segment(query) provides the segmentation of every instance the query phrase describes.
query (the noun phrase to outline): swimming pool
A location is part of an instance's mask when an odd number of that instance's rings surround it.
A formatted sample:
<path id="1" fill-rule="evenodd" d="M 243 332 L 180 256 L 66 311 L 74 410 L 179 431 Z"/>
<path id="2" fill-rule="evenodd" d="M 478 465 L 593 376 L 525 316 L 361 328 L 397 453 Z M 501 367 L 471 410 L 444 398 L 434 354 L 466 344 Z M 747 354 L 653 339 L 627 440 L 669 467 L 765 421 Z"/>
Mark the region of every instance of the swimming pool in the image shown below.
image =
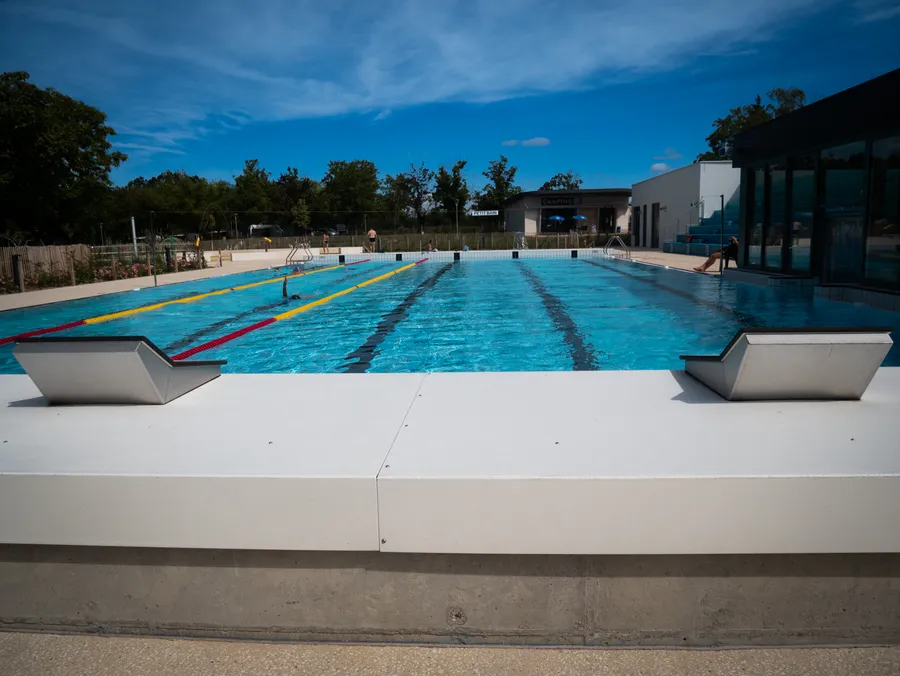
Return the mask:
<path id="1" fill-rule="evenodd" d="M 126 310 L 179 301 L 96 324 L 82 324 L 53 336 L 145 335 L 171 355 L 181 353 L 280 314 L 302 311 L 199 353 L 197 359 L 227 359 L 226 373 L 318 373 L 682 369 L 679 354 L 718 353 L 741 326 L 900 326 L 900 314 L 815 298 L 809 289 L 773 289 L 733 283 L 713 277 L 597 257 L 573 259 L 540 259 L 406 262 L 373 261 L 321 270 L 289 280 L 288 292 L 302 296 L 297 300 L 282 299 L 281 280 L 268 270 L 0 313 L 0 338 Z M 22 373 L 9 344 L 0 346 L 0 373 Z M 900 350 L 895 344 L 884 364 L 900 366 Z"/>

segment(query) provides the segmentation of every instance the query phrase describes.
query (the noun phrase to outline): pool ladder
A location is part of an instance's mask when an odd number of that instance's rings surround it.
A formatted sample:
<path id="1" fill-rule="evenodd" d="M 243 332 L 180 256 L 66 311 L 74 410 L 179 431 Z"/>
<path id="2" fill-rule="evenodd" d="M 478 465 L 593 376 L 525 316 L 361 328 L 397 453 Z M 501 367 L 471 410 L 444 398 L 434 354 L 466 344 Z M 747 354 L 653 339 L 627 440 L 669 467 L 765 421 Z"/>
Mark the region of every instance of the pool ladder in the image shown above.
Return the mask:
<path id="1" fill-rule="evenodd" d="M 312 260 L 313 256 L 312 252 L 307 241 L 303 240 L 293 245 L 291 250 L 286 259 L 285 264 L 289 265 L 308 262 Z"/>
<path id="2" fill-rule="evenodd" d="M 614 244 L 618 243 L 621 247 L 623 251 L 622 255 L 626 258 L 631 258 L 631 251 L 619 235 L 615 235 L 607 241 L 604 247 L 604 254 L 608 256 L 619 256 L 620 254 L 611 252 L 611 248 Z"/>

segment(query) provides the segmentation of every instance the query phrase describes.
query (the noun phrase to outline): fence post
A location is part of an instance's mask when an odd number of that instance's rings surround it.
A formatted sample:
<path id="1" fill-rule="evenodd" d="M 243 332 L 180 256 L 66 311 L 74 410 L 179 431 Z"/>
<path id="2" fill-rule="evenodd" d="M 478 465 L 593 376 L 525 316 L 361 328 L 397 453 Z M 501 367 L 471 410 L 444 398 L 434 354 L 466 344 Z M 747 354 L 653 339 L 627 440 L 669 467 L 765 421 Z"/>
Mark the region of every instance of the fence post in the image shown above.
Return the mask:
<path id="1" fill-rule="evenodd" d="M 76 276 L 74 262 L 74 258 L 70 257 L 69 260 L 69 272 L 72 286 L 76 286 Z"/>
<path id="2" fill-rule="evenodd" d="M 114 255 L 111 260 L 111 264 L 112 278 L 113 281 L 117 280 L 117 261 Z"/>
<path id="3" fill-rule="evenodd" d="M 173 268 L 175 273 L 179 272 L 178 271 L 178 260 L 177 251 L 173 251 L 173 260 L 174 266 Z"/>
<path id="4" fill-rule="evenodd" d="M 222 267 L 222 253 L 220 249 L 218 252 L 218 267 Z"/>
<path id="5" fill-rule="evenodd" d="M 24 267 L 22 259 L 20 255 L 15 255 L 13 258 L 14 266 L 15 264 L 16 275 L 18 279 L 19 291 L 24 293 L 25 289 L 25 278 Z"/>

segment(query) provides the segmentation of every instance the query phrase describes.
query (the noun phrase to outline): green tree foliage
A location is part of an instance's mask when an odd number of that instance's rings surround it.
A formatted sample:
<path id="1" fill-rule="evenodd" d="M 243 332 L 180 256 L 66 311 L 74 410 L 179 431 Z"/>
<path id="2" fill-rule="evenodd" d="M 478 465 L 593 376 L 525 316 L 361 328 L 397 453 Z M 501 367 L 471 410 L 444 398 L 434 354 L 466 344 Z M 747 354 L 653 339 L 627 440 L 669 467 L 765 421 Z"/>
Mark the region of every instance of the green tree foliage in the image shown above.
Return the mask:
<path id="1" fill-rule="evenodd" d="M 236 210 L 265 212 L 270 210 L 270 173 L 260 166 L 257 159 L 246 160 L 242 173 L 234 177 L 235 190 L 231 203 Z"/>
<path id="2" fill-rule="evenodd" d="M 296 231 L 305 232 L 309 230 L 311 220 L 306 200 L 301 198 L 295 202 L 290 211 L 291 217 L 291 224 Z"/>
<path id="3" fill-rule="evenodd" d="M 738 133 L 803 107 L 806 101 L 806 94 L 799 88 L 776 88 L 767 93 L 768 102 L 764 103 L 758 94 L 752 103 L 732 108 L 727 116 L 716 119 L 713 123 L 714 130 L 706 139 L 710 150 L 698 155 L 697 160 L 732 159 L 733 138 Z"/>
<path id="4" fill-rule="evenodd" d="M 424 162 L 418 167 L 412 164 L 404 176 L 409 192 L 410 204 L 420 229 L 424 224 L 426 215 L 429 209 L 431 197 L 434 186 L 434 173 L 425 167 Z"/>
<path id="5" fill-rule="evenodd" d="M 401 173 L 394 176 L 389 174 L 384 177 L 381 186 L 381 210 L 388 212 L 395 228 L 400 226 L 406 220 L 405 216 L 412 211 L 412 188 L 405 173 Z"/>
<path id="6" fill-rule="evenodd" d="M 455 163 L 449 172 L 444 166 L 440 166 L 435 176 L 435 186 L 433 194 L 433 200 L 446 214 L 455 213 L 457 207 L 464 212 L 470 199 L 470 193 L 466 179 L 462 173 L 467 165 L 467 161 L 461 160 Z"/>
<path id="7" fill-rule="evenodd" d="M 106 122 L 106 115 L 97 109 L 51 89 L 42 89 L 29 82 L 29 75 L 23 71 L 0 74 L 0 202 L 3 206 L 0 234 L 12 239 L 51 242 L 74 241 L 99 222 L 111 196 L 110 170 L 128 158 L 122 153 L 112 151 L 109 139 L 115 132 Z"/>
<path id="8" fill-rule="evenodd" d="M 558 173 L 542 185 L 539 190 L 543 191 L 558 190 L 577 190 L 584 183 L 580 175 L 570 170 L 564 173 Z"/>
<path id="9" fill-rule="evenodd" d="M 515 176 L 517 172 L 517 167 L 509 165 L 509 159 L 501 154 L 499 159 L 490 162 L 487 170 L 482 174 L 489 182 L 477 193 L 475 198 L 478 209 L 502 209 L 506 200 L 522 192 L 521 187 L 515 185 Z"/>
<path id="10" fill-rule="evenodd" d="M 323 191 L 327 206 L 335 218 L 361 223 L 363 219 L 362 214 L 377 210 L 380 185 L 376 166 L 369 160 L 355 160 L 351 161 L 329 161 L 328 170 L 322 181 Z"/>

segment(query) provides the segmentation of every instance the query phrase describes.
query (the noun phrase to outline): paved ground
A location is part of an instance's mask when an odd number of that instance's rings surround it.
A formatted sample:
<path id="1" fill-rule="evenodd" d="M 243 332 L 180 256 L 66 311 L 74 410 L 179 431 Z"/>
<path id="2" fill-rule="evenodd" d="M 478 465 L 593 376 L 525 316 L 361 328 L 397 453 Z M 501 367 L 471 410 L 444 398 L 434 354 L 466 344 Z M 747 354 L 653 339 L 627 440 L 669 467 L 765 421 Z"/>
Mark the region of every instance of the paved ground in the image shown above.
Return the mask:
<path id="1" fill-rule="evenodd" d="M 684 270 L 691 270 L 704 262 L 705 258 L 698 256 L 693 256 L 678 254 L 665 253 L 658 251 L 653 251 L 637 249 L 632 250 L 632 258 L 637 261 L 657 265 Z M 718 263 L 710 267 L 707 274 L 719 274 L 718 269 Z"/>
<path id="2" fill-rule="evenodd" d="M 6 676 L 118 676 L 125 673 L 129 676 L 206 676 L 311 674 L 321 676 L 344 674 L 358 676 L 392 675 L 437 676 L 446 674 L 506 676 L 601 675 L 618 676 L 659 675 L 673 676 L 728 675 L 855 676 L 875 676 L 900 674 L 900 647 L 720 650 L 632 650 L 379 646 L 305 644 L 270 644 L 250 642 L 11 633 L 0 633 L 0 672 Z"/>
<path id="3" fill-rule="evenodd" d="M 131 290 L 135 288 L 145 288 L 154 286 L 153 276 L 146 277 L 31 291 L 20 293 L 0 295 L 0 311 L 97 296 Z M 199 280 L 223 275 L 262 269 L 278 264 L 277 259 L 259 260 L 227 262 L 221 267 L 211 267 L 206 269 L 159 275 L 157 279 L 160 285 Z"/>

